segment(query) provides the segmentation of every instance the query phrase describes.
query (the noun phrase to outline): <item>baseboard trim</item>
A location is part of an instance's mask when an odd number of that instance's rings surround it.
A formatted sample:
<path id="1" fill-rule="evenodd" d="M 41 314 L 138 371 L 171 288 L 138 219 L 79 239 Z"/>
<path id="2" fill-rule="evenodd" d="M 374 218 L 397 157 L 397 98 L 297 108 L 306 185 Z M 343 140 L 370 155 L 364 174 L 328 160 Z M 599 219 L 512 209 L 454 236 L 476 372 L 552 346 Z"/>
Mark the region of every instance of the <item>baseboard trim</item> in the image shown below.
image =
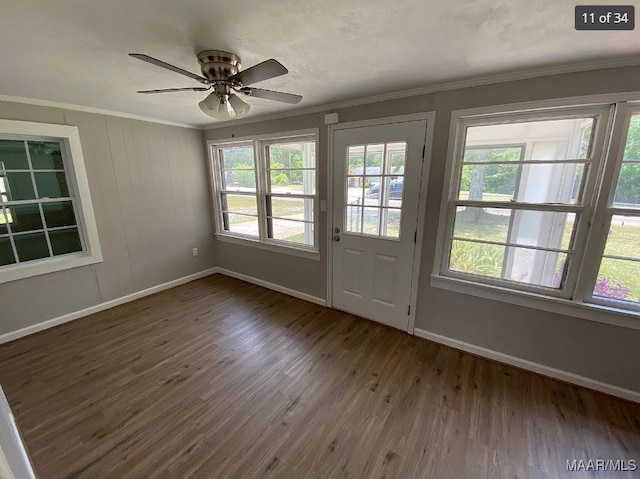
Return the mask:
<path id="1" fill-rule="evenodd" d="M 199 279 L 218 273 L 218 268 L 212 268 L 158 285 L 112 300 L 95 305 L 85 309 L 70 313 L 33 325 L 14 331 L 0 335 L 0 344 L 15 340 L 77 319 L 121 305 L 177 286 Z"/>
<path id="2" fill-rule="evenodd" d="M 325 299 L 311 295 L 289 288 L 257 278 L 239 273 L 223 268 L 217 268 L 217 273 L 237 279 L 279 292 L 291 296 L 310 302 L 323 306 L 326 306 L 327 303 Z"/>
<path id="3" fill-rule="evenodd" d="M 640 403 L 640 392 L 630 390 L 582 376 L 523 359 L 493 350 L 447 337 L 418 328 L 415 328 L 414 332 L 415 336 L 448 346 L 486 358 L 523 369 L 566 382 L 628 400 L 638 403 Z"/>

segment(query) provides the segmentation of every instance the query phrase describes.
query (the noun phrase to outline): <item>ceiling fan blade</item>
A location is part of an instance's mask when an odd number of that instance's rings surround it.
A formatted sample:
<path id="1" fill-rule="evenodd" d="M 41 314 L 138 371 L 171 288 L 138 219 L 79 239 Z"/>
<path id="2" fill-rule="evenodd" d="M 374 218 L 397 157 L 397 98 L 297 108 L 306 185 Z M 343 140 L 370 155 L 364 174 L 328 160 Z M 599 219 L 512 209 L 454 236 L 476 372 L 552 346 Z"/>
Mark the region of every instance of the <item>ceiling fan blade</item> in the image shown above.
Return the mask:
<path id="1" fill-rule="evenodd" d="M 287 93 L 256 88 L 244 88 L 240 90 L 240 91 L 253 97 L 282 102 L 292 104 L 297 104 L 301 101 L 303 97 L 299 95 L 291 94 Z"/>
<path id="2" fill-rule="evenodd" d="M 196 91 L 198 92 L 203 91 L 207 91 L 210 89 L 206 87 L 190 87 L 192 88 L 186 87 L 188 88 L 177 88 L 161 89 L 145 90 L 137 91 L 137 93 L 146 94 L 165 93 L 169 92 L 192 91 Z"/>
<path id="3" fill-rule="evenodd" d="M 236 80 L 246 86 L 272 78 L 283 75 L 288 73 L 288 70 L 284 66 L 274 59 L 269 59 L 254 66 L 241 71 L 230 77 L 230 80 Z"/>
<path id="4" fill-rule="evenodd" d="M 146 62 L 171 71 L 178 73 L 196 80 L 197 81 L 204 84 L 208 84 L 208 80 L 201 76 L 190 72 L 180 68 L 167 63 L 144 54 L 134 53 L 129 53 L 129 56 Z"/>

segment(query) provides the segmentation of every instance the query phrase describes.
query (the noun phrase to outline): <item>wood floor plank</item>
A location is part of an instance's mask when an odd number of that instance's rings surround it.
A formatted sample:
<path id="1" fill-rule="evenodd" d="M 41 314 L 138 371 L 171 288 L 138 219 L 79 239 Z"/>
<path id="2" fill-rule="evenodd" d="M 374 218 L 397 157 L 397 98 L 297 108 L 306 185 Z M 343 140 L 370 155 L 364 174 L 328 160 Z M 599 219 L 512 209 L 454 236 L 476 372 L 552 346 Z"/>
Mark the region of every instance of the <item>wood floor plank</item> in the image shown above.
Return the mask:
<path id="1" fill-rule="evenodd" d="M 575 459 L 640 460 L 640 406 L 477 357 L 358 318 L 218 274 L 0 346 L 0 379 L 40 478 L 165 478 L 329 478 L 526 479 L 635 478 L 634 472 L 568 472 L 566 462 Z"/>

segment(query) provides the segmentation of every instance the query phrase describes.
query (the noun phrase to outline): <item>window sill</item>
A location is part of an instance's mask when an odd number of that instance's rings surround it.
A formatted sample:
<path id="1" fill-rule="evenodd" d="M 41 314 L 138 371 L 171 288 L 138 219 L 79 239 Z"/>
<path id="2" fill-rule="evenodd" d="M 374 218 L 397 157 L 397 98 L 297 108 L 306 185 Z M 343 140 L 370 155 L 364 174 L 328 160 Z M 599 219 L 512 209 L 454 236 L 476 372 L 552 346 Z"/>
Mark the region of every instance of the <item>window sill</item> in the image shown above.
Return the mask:
<path id="1" fill-rule="evenodd" d="M 103 262 L 102 257 L 92 255 L 88 253 L 78 253 L 51 258 L 47 258 L 9 266 L 5 266 L 0 269 L 0 284 L 36 276 L 99 263 Z"/>
<path id="2" fill-rule="evenodd" d="M 301 248 L 274 243 L 266 243 L 245 237 L 222 233 L 216 233 L 216 239 L 225 242 L 247 246 L 270 251 L 278 253 L 291 255 L 313 260 L 320 261 L 321 257 L 319 251 L 309 249 Z"/>
<path id="3" fill-rule="evenodd" d="M 633 312 L 608 306 L 589 303 L 579 303 L 565 299 L 549 297 L 533 293 L 518 291 L 435 274 L 431 274 L 431 286 L 438 288 L 502 302 L 514 304 L 531 308 L 574 317 L 636 330 L 640 330 L 640 313 Z"/>

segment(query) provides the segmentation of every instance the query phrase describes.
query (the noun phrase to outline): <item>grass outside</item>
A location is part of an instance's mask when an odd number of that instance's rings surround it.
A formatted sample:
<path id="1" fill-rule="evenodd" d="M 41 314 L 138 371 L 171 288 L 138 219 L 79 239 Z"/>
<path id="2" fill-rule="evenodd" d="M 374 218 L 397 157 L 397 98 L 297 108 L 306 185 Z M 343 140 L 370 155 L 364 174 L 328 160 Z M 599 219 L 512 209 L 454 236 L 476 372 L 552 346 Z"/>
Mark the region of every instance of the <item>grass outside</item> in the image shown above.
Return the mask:
<path id="1" fill-rule="evenodd" d="M 504 247 L 477 243 L 459 242 L 453 246 L 451 254 L 451 266 L 457 270 L 497 278 L 501 276 L 504 253 Z M 470 207 L 466 211 L 458 213 L 455 234 L 460 237 L 501 242 L 506 240 L 509 222 L 509 217 L 489 214 L 485 212 L 477 215 Z M 633 301 L 640 301 L 640 263 L 610 259 L 604 258 L 597 278 L 608 278 L 612 286 L 619 283 L 632 291 L 626 299 Z M 611 255 L 640 257 L 640 226 L 612 224 L 605 253 Z M 567 222 L 562 242 L 564 248 L 569 244 L 570 238 L 573 228 L 573 222 Z"/>

